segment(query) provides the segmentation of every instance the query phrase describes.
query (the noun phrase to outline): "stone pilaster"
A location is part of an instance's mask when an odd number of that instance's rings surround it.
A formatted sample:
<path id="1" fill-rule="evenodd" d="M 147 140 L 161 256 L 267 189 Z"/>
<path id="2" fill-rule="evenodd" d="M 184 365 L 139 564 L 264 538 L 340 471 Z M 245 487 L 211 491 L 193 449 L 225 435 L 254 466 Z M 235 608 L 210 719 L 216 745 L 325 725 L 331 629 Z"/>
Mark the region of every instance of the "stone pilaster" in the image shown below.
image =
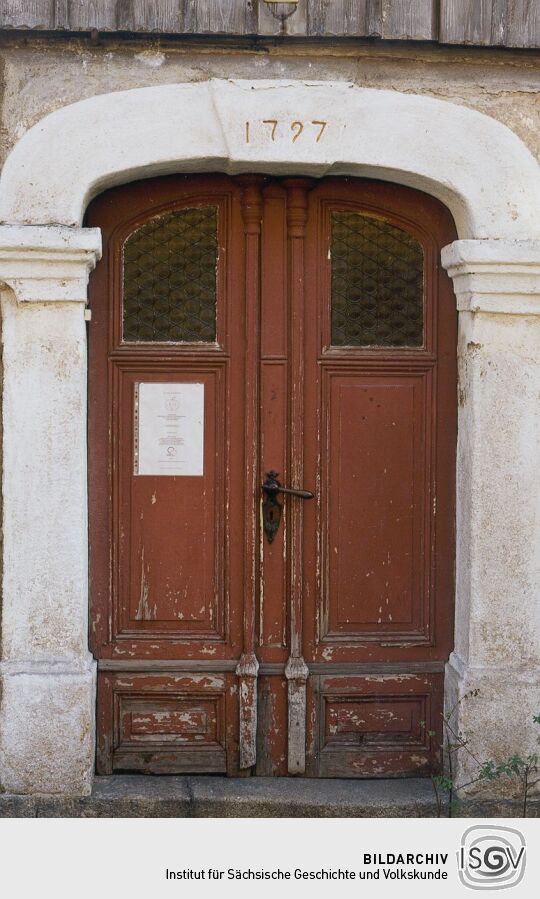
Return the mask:
<path id="1" fill-rule="evenodd" d="M 81 795 L 90 793 L 94 764 L 95 664 L 88 650 L 86 415 L 87 375 L 85 309 L 88 276 L 100 254 L 100 230 L 50 226 L 0 226 L 0 281 L 2 287 L 3 401 L 3 602 L 1 630 L 0 784 L 6 792 Z"/>
<path id="2" fill-rule="evenodd" d="M 447 667 L 447 710 L 459 703 L 454 719 L 480 760 L 538 751 L 537 728 L 531 718 L 540 711 L 540 629 L 538 599 L 539 517 L 540 241 L 459 240 L 443 250 L 442 261 L 454 282 L 459 312 L 459 404 L 457 466 L 457 531 L 455 648 Z M 463 784 L 474 778 L 475 763 L 464 751 L 457 754 L 458 781 Z"/>

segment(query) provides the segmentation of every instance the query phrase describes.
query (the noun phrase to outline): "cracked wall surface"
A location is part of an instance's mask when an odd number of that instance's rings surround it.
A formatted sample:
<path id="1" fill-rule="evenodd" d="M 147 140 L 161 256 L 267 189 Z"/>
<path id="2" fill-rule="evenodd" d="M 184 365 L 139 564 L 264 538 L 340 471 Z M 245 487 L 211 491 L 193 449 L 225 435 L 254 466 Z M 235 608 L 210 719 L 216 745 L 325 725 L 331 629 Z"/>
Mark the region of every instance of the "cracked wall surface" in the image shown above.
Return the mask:
<path id="1" fill-rule="evenodd" d="M 143 41 L 123 42 L 105 39 L 97 47 L 84 40 L 56 40 L 48 42 L 30 38 L 5 40 L 0 52 L 3 95 L 1 122 L 1 163 L 18 139 L 43 116 L 63 106 L 98 94 L 154 85 L 204 81 L 213 78 L 345 80 L 366 87 L 420 94 L 466 106 L 493 117 L 509 127 L 522 139 L 536 157 L 540 159 L 540 51 L 519 52 L 500 50 L 403 47 L 340 43 L 330 47 L 313 44 L 237 48 L 217 44 L 195 45 L 183 41 L 173 44 Z"/>

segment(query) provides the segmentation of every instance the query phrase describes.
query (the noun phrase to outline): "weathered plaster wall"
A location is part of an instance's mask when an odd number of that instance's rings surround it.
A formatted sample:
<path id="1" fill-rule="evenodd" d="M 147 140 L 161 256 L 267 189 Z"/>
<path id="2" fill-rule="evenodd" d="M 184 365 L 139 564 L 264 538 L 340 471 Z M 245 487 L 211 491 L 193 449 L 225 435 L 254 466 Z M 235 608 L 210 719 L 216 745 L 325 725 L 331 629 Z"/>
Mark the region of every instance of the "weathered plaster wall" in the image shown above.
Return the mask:
<path id="1" fill-rule="evenodd" d="M 5 42 L 0 51 L 3 73 L 4 98 L 2 103 L 0 163 L 25 131 L 45 115 L 62 106 L 97 94 L 159 84 L 203 81 L 212 78 L 348 80 L 360 86 L 421 94 L 467 106 L 494 117 L 512 129 L 540 159 L 540 53 L 495 50 L 372 46 L 357 44 L 275 46 L 253 49 L 183 43 L 172 45 L 145 42 L 121 43 L 111 39 L 95 47 L 81 40 L 43 42 L 14 40 Z"/>

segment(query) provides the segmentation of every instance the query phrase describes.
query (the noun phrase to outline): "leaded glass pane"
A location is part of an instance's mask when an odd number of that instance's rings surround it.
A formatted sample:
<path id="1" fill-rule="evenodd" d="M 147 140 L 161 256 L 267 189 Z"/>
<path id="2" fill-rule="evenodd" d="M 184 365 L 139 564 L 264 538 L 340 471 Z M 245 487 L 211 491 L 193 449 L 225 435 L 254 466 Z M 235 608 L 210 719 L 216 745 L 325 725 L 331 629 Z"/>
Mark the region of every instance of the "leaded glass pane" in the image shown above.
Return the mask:
<path id="1" fill-rule="evenodd" d="M 123 336 L 125 341 L 178 342 L 214 342 L 216 338 L 216 279 L 218 252 L 217 227 L 217 206 L 205 206 L 177 210 L 155 218 L 145 224 L 128 237 L 124 246 L 123 313 Z"/>
<path id="2" fill-rule="evenodd" d="M 423 346 L 423 250 L 418 241 L 406 232 L 386 222 L 367 215 L 349 212 L 333 212 L 331 224 L 331 343 L 335 346 L 385 346 L 406 347 Z"/>

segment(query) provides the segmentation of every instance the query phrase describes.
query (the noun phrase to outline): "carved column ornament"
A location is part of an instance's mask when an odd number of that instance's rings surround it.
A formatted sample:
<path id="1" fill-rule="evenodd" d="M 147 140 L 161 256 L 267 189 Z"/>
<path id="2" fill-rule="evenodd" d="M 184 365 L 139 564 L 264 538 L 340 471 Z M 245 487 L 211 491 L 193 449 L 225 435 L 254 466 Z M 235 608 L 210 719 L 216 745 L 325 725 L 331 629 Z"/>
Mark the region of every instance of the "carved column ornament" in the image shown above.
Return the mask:
<path id="1" fill-rule="evenodd" d="M 259 405 L 258 400 L 258 366 L 260 306 L 260 244 L 262 209 L 262 197 L 261 192 L 263 181 L 262 176 L 242 176 L 237 179 L 243 189 L 242 202 L 245 242 L 245 311 L 246 331 L 245 378 L 246 394 L 245 517 L 244 578 L 245 601 L 244 608 L 244 651 L 236 670 L 239 680 L 240 702 L 240 768 L 246 769 L 256 765 L 257 699 L 257 677 L 259 666 L 255 653 L 255 629 L 257 580 L 256 576 L 257 528 L 258 517 L 255 513 L 254 503 L 259 502 L 258 467 L 253 448 L 258 430 Z"/>
<path id="2" fill-rule="evenodd" d="M 87 304 L 87 285 L 90 272 L 101 257 L 101 236 L 98 228 L 76 228 L 52 225 L 36 226 L 0 225 L 0 280 L 12 288 L 18 302 L 79 302 Z"/>
<path id="3" fill-rule="evenodd" d="M 540 314 L 540 239 L 526 240 L 458 240 L 443 249 L 441 256 L 442 263 L 453 280 L 458 310 L 462 312 L 477 312 L 522 315 Z"/>
<path id="4" fill-rule="evenodd" d="M 290 355 L 290 392 L 291 396 L 290 419 L 290 451 L 289 466 L 291 485 L 303 484 L 303 461 L 304 439 L 303 429 L 304 341 L 305 263 L 305 231 L 307 220 L 308 192 L 312 183 L 309 179 L 293 178 L 284 180 L 283 184 L 287 191 L 287 226 L 289 250 L 289 284 L 290 306 L 295 312 L 290 323 L 291 350 Z M 308 671 L 303 655 L 302 639 L 303 625 L 303 503 L 292 503 L 289 513 L 290 566 L 289 577 L 290 607 L 290 654 L 285 670 L 288 686 L 288 771 L 292 774 L 303 774 L 305 770 L 306 748 L 306 686 Z"/>

